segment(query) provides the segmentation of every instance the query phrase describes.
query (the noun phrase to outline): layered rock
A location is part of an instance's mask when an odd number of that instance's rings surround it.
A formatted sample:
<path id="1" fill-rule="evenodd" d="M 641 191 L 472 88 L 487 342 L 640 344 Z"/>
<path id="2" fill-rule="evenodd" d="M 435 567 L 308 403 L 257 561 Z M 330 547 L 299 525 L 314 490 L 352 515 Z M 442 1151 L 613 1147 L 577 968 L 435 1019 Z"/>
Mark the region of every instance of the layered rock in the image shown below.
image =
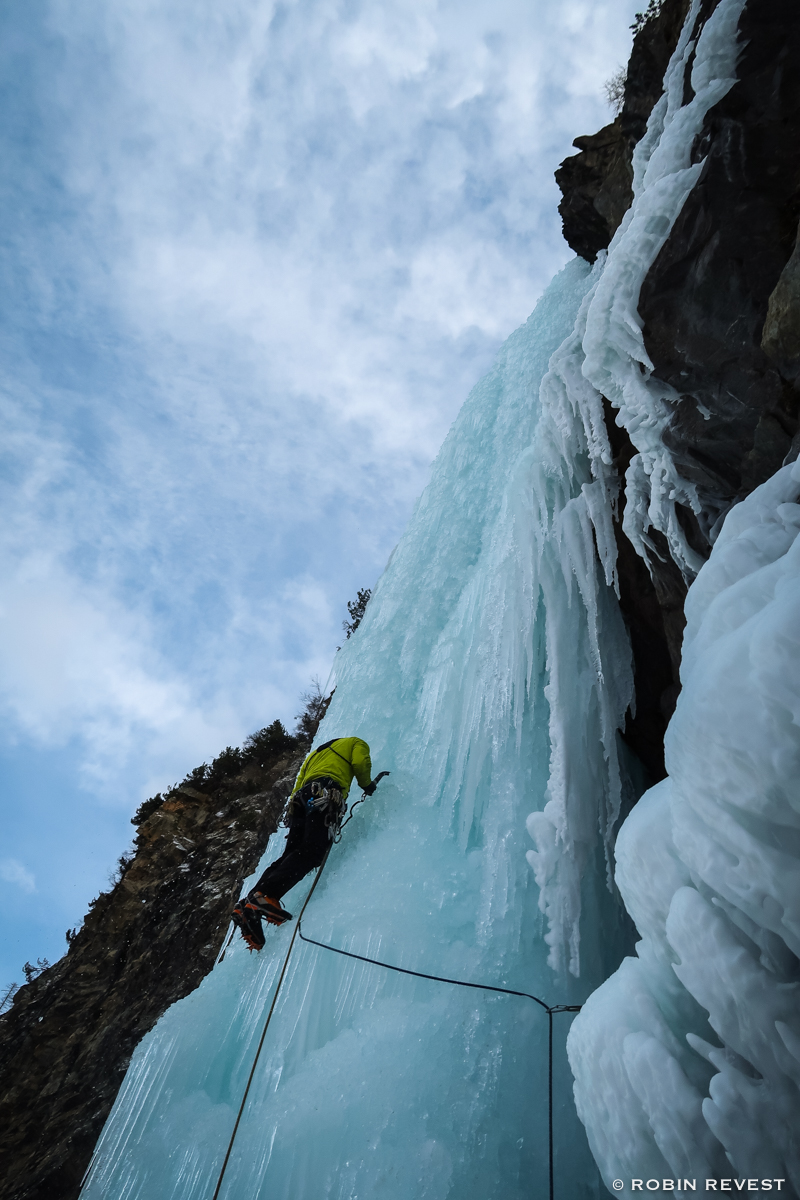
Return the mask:
<path id="1" fill-rule="evenodd" d="M 581 152 L 566 159 L 554 175 L 564 197 L 559 206 L 565 239 L 575 252 L 592 263 L 599 252 L 607 247 L 632 201 L 632 156 L 634 147 L 644 133 L 652 109 L 661 95 L 664 73 L 678 40 L 690 0 L 668 0 L 653 19 L 647 21 L 635 36 L 625 79 L 623 105 L 618 117 L 595 134 L 576 138 L 572 144 Z"/>
<path id="2" fill-rule="evenodd" d="M 220 950 L 243 879 L 255 869 L 271 834 L 276 831 L 304 752 L 294 752 L 264 765 L 254 764 L 210 794 L 185 785 L 175 790 L 139 827 L 136 854 L 110 893 L 99 895 L 64 957 L 17 993 L 13 1007 L 0 1020 L 0 1126 L 4 1130 L 0 1172 L 3 1200 L 75 1200 L 96 1141 L 111 1108 L 136 1045 L 171 1004 L 194 989 L 213 966 Z"/>

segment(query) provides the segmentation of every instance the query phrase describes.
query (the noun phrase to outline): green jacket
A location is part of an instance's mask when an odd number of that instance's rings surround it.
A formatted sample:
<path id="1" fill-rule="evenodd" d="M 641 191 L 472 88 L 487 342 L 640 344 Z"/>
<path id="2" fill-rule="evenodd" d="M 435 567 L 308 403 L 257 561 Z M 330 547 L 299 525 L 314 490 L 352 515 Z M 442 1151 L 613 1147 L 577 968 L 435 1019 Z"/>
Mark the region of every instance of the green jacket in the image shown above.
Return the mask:
<path id="1" fill-rule="evenodd" d="M 344 797 L 348 794 L 354 776 L 361 787 L 366 788 L 371 781 L 372 767 L 369 746 L 362 739 L 355 737 L 333 739 L 331 744 L 313 751 L 307 756 L 302 765 L 293 788 L 292 796 L 307 783 L 315 778 L 328 777 L 334 779 L 340 784 Z"/>

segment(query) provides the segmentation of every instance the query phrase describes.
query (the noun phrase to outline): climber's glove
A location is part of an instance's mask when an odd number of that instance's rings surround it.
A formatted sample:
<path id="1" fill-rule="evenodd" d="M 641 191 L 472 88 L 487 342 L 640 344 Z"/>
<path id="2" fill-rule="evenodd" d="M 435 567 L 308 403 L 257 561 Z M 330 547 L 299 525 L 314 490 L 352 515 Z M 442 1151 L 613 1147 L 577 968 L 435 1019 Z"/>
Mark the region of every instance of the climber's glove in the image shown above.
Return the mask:
<path id="1" fill-rule="evenodd" d="M 389 775 L 390 771 L 382 771 L 372 780 L 368 786 L 363 789 L 365 795 L 371 797 L 374 793 L 381 779 Z"/>

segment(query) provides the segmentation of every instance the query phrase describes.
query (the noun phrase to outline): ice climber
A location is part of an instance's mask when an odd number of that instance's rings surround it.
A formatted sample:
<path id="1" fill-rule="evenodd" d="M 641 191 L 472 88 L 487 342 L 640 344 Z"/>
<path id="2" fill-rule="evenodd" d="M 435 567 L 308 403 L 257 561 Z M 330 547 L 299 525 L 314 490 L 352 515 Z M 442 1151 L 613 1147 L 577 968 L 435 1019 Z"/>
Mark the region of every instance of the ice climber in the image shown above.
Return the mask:
<path id="1" fill-rule="evenodd" d="M 262 916 L 270 924 L 281 925 L 292 917 L 280 904 L 281 897 L 308 873 L 320 865 L 341 823 L 353 776 L 369 797 L 374 793 L 378 781 L 371 778 L 372 767 L 369 746 L 359 737 L 333 738 L 311 752 L 305 759 L 298 774 L 289 802 L 288 811 L 289 830 L 285 847 L 280 857 L 267 868 L 252 890 L 234 908 L 232 918 L 250 949 L 260 950 L 266 944 L 261 922 Z"/>

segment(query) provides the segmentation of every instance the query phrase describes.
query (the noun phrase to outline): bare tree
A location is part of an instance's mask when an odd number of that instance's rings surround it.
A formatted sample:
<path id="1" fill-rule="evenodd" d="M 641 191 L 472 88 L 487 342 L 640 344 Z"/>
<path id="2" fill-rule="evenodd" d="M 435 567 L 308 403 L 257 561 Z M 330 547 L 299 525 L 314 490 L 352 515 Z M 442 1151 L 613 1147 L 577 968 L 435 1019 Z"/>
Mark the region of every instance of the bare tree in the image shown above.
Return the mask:
<path id="1" fill-rule="evenodd" d="M 316 676 L 312 681 L 310 690 L 302 695 L 302 700 L 304 704 L 303 710 L 297 715 L 297 724 L 295 730 L 295 736 L 302 742 L 311 743 L 316 735 L 318 727 L 326 713 L 333 694 L 327 697 L 323 694 L 319 680 Z"/>
<path id="2" fill-rule="evenodd" d="M 616 115 L 620 114 L 623 107 L 625 95 L 625 88 L 627 80 L 627 68 L 621 67 L 604 83 L 604 90 L 607 101 Z"/>
<path id="3" fill-rule="evenodd" d="M 15 982 L 7 985 L 0 993 L 0 1014 L 6 1011 L 10 1008 L 16 993 L 19 989 L 19 985 Z"/>

